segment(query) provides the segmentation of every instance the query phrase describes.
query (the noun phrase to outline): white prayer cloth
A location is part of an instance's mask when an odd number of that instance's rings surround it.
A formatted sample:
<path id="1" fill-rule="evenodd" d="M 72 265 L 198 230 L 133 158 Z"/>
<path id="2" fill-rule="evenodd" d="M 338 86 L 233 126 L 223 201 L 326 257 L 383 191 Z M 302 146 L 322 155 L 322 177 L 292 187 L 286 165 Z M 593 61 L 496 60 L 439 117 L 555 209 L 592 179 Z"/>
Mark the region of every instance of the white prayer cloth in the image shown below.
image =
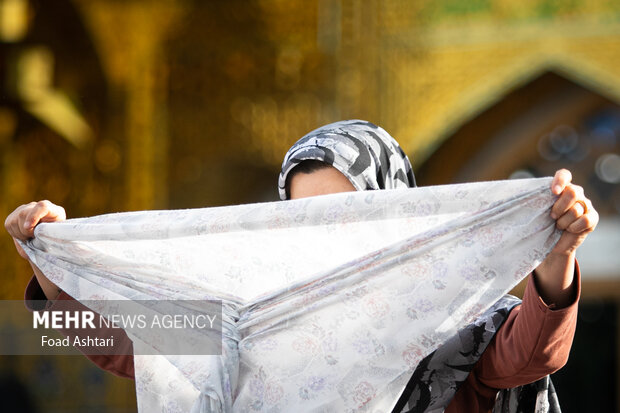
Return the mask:
<path id="1" fill-rule="evenodd" d="M 551 178 L 544 178 L 377 191 L 352 192 L 288 201 L 188 210 L 131 212 L 76 219 L 50 224 L 40 224 L 25 249 L 33 262 L 57 285 L 77 300 L 223 299 L 223 351 L 221 356 L 135 356 L 136 388 L 139 412 L 303 412 L 307 411 L 386 412 L 392 409 L 417 363 L 510 290 L 542 261 L 561 235 L 549 215 L 555 198 L 550 191 Z M 154 346 L 143 332 L 128 330 L 136 349 Z M 106 315 L 107 308 L 96 309 Z"/>

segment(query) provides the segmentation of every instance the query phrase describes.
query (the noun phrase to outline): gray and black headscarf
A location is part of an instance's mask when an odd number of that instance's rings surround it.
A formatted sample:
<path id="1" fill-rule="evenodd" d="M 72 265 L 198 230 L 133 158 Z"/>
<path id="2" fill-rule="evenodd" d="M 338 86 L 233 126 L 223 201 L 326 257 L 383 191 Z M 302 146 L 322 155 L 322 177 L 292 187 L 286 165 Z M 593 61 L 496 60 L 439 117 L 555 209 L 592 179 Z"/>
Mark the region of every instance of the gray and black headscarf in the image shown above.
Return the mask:
<path id="1" fill-rule="evenodd" d="M 346 176 L 357 190 L 370 190 L 403 188 L 416 186 L 415 180 L 410 161 L 397 142 L 383 129 L 369 122 L 361 120 L 346 120 L 323 126 L 305 135 L 291 147 L 284 158 L 278 184 L 280 199 L 285 200 L 289 198 L 286 192 L 286 179 L 290 171 L 301 162 L 307 160 L 315 160 L 323 162 L 334 167 Z"/>

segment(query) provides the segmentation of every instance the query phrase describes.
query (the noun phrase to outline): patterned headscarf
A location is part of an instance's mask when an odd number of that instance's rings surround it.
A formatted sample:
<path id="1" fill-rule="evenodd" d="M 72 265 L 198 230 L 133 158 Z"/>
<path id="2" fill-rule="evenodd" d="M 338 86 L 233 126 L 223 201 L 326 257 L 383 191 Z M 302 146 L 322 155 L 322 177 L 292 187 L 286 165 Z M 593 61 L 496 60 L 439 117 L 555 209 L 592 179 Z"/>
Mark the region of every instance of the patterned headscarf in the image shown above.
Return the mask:
<path id="1" fill-rule="evenodd" d="M 284 158 L 278 184 L 280 197 L 283 200 L 288 199 L 285 186 L 287 176 L 292 169 L 304 160 L 314 160 L 321 161 L 336 168 L 348 178 L 356 190 L 385 189 L 412 187 L 416 186 L 411 164 L 409 160 L 397 142 L 383 129 L 369 122 L 361 120 L 348 120 L 325 125 L 305 135 L 291 147 Z"/>

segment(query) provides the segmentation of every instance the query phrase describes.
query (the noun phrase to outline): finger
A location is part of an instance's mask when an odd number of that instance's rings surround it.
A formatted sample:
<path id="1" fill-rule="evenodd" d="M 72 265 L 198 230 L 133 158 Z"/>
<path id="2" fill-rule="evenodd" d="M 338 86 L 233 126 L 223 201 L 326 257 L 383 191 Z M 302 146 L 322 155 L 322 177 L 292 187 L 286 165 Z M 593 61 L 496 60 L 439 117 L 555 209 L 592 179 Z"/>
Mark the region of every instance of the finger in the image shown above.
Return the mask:
<path id="1" fill-rule="evenodd" d="M 561 194 L 565 187 L 571 182 L 572 178 L 572 174 L 566 169 L 561 169 L 556 172 L 552 181 L 551 188 L 553 195 L 557 195 Z"/>
<path id="2" fill-rule="evenodd" d="M 19 215 L 21 212 L 27 205 L 20 205 L 20 206 L 10 213 L 5 220 L 5 226 L 7 229 L 18 220 Z"/>
<path id="3" fill-rule="evenodd" d="M 581 216 L 576 220 L 571 223 L 566 229 L 566 231 L 577 234 L 582 233 L 588 233 L 593 231 L 597 225 L 599 220 L 599 215 L 597 211 L 590 209 L 588 213 Z"/>
<path id="4" fill-rule="evenodd" d="M 26 215 L 27 215 L 28 209 L 34 205 L 34 203 L 19 206 L 11 215 L 13 216 L 9 219 L 7 219 L 9 222 L 9 232 L 11 236 L 18 239 L 25 240 L 29 238 L 27 231 L 24 229 L 22 224 Z"/>
<path id="5" fill-rule="evenodd" d="M 579 219 L 583 214 L 583 208 L 581 204 L 575 203 L 572 207 L 568 209 L 565 213 L 556 220 L 556 225 L 558 229 L 563 230 L 567 229 L 571 225 Z"/>
<path id="6" fill-rule="evenodd" d="M 19 232 L 20 239 L 25 240 L 32 237 L 32 235 L 29 226 L 24 224 L 28 221 L 28 218 L 32 210 L 36 207 L 37 203 L 32 201 L 31 203 L 24 205 L 20 210 L 18 214 L 16 223 L 15 227 L 16 232 Z"/>
<path id="7" fill-rule="evenodd" d="M 9 214 L 5 220 L 4 224 L 7 231 L 12 237 L 18 236 L 20 232 L 16 230 L 16 225 L 18 221 L 18 215 L 22 208 L 23 210 L 23 205 L 22 205 Z"/>
<path id="8" fill-rule="evenodd" d="M 24 239 L 24 235 L 20 226 L 19 225 L 19 221 L 15 220 L 14 220 L 9 223 L 5 223 L 5 226 L 9 234 L 14 238 L 20 239 Z"/>
<path id="9" fill-rule="evenodd" d="M 588 208 L 586 200 L 580 200 L 578 199 L 575 203 L 572 208 L 578 210 L 577 215 L 578 217 L 587 213 L 589 208 Z"/>
<path id="10" fill-rule="evenodd" d="M 66 219 L 65 212 L 63 208 L 52 203 L 49 201 L 46 200 L 37 202 L 33 208 L 29 210 L 23 221 L 23 228 L 31 238 L 34 234 L 34 229 L 39 222 L 52 222 Z"/>
<path id="11" fill-rule="evenodd" d="M 557 219 L 556 224 L 558 228 L 562 230 L 566 229 L 581 217 L 587 213 L 592 208 L 591 202 L 586 199 L 580 202 L 579 200 L 574 203 L 561 217 Z M 581 202 L 585 203 L 587 207 L 585 207 Z"/>
<path id="12" fill-rule="evenodd" d="M 564 189 L 554 204 L 551 211 L 551 216 L 553 219 L 557 219 L 566 213 L 574 205 L 577 200 L 585 200 L 583 188 L 577 185 L 568 184 Z"/>

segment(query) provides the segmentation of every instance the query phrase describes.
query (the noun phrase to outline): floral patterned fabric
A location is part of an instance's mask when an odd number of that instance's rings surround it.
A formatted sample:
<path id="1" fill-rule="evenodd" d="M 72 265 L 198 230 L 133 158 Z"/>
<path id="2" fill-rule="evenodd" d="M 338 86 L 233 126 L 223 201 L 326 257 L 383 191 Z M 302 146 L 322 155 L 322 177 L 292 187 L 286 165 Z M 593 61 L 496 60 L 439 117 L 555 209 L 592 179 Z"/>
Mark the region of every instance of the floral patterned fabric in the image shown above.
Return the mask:
<path id="1" fill-rule="evenodd" d="M 504 295 L 543 260 L 560 236 L 549 214 L 555 197 L 549 192 L 550 178 L 344 193 L 288 201 L 191 210 L 131 212 L 38 225 L 34 239 L 24 246 L 32 261 L 55 283 L 75 299 L 188 300 L 220 299 L 223 303 L 223 355 L 209 356 L 135 356 L 136 388 L 140 412 L 302 412 L 306 411 L 385 412 L 393 409 L 418 363 Z M 136 350 L 154 345 L 145 332 L 127 329 Z"/>
<path id="2" fill-rule="evenodd" d="M 461 384 L 465 382 L 470 372 L 481 356 L 512 309 L 522 301 L 512 295 L 506 295 L 496 302 L 473 322 L 462 329 L 421 361 L 411 377 L 392 412 L 396 413 L 443 412 L 448 406 Z"/>

